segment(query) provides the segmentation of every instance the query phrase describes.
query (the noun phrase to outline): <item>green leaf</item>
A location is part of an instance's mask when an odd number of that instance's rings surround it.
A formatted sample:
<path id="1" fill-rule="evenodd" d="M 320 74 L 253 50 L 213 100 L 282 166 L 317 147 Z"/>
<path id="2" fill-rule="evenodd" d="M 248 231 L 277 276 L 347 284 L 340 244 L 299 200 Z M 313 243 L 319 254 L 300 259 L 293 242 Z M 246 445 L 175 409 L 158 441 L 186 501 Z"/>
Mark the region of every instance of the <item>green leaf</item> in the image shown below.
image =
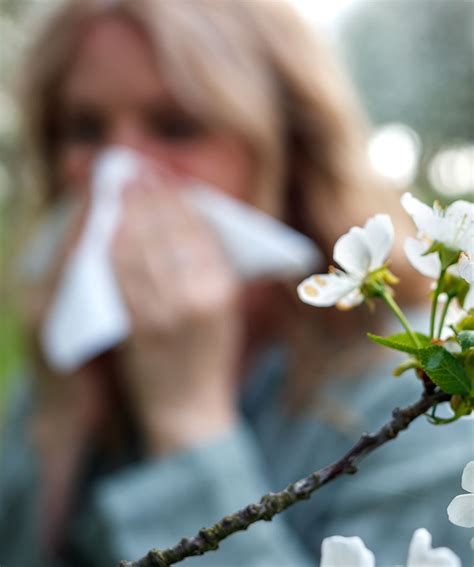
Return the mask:
<path id="1" fill-rule="evenodd" d="M 383 337 L 369 333 L 368 334 L 368 338 L 374 342 L 392 349 L 412 354 L 416 354 L 430 344 L 430 341 L 429 337 L 421 333 L 414 333 L 418 339 L 421 348 L 416 348 L 413 344 L 412 340 L 408 334 L 409 333 L 400 333 L 387 337 Z"/>
<path id="2" fill-rule="evenodd" d="M 471 388 L 470 380 L 461 362 L 445 349 L 440 346 L 434 345 L 421 350 L 418 353 L 423 369 L 432 381 L 445 392 L 449 394 L 459 394 L 465 396 L 469 396 Z"/>
<path id="3" fill-rule="evenodd" d="M 393 376 L 398 377 L 408 370 L 421 368 L 421 364 L 416 358 L 410 357 L 398 365 L 392 372 Z"/>
<path id="4" fill-rule="evenodd" d="M 474 330 L 474 313 L 472 314 L 471 315 L 472 310 L 470 310 L 468 315 L 464 318 L 459 323 L 455 325 L 456 331 L 457 329 L 460 333 L 462 330 Z"/>
<path id="5" fill-rule="evenodd" d="M 467 374 L 471 382 L 471 391 L 472 389 L 471 396 L 474 391 L 474 349 L 469 349 L 463 353 L 464 361 L 464 366 Z"/>
<path id="6" fill-rule="evenodd" d="M 460 344 L 463 351 L 467 350 L 472 347 L 474 347 L 474 330 L 463 330 L 465 331 L 461 331 L 458 335 L 458 339 Z"/>

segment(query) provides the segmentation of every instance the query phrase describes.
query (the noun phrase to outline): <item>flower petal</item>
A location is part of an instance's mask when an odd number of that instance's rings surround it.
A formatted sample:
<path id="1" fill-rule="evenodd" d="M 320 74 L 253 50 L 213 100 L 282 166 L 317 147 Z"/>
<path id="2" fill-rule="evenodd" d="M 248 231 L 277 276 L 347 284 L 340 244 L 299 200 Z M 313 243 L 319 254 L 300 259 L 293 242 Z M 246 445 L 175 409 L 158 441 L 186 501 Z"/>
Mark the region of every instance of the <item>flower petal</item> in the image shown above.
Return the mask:
<path id="1" fill-rule="evenodd" d="M 314 306 L 325 307 L 334 305 L 344 297 L 358 287 L 361 282 L 341 272 L 336 273 L 315 275 L 309 277 L 299 284 L 297 291 L 299 298 L 304 302 Z"/>
<path id="2" fill-rule="evenodd" d="M 420 231 L 426 235 L 431 236 L 434 229 L 436 229 L 439 216 L 434 209 L 430 207 L 416 198 L 410 193 L 404 193 L 401 198 L 401 204 L 405 210 L 412 218 L 419 231 Z"/>
<path id="3" fill-rule="evenodd" d="M 438 233 L 432 237 L 445 244 L 452 249 L 456 250 L 469 251 L 472 249 L 474 234 L 474 204 L 465 201 L 459 200 L 454 202 L 446 208 L 438 225 Z"/>
<path id="4" fill-rule="evenodd" d="M 363 229 L 359 227 L 352 227 L 350 231 L 339 238 L 335 244 L 333 255 L 334 260 L 347 272 L 358 276 L 365 276 L 368 272 L 371 261 L 371 252 L 367 243 L 366 237 Z"/>
<path id="5" fill-rule="evenodd" d="M 365 297 L 363 293 L 361 292 L 359 288 L 356 288 L 341 299 L 337 302 L 336 307 L 341 310 L 349 310 L 359 305 L 364 301 Z"/>
<path id="6" fill-rule="evenodd" d="M 474 285 L 473 283 L 470 287 L 468 292 L 464 300 L 463 307 L 465 311 L 469 311 L 470 309 L 474 309 Z"/>
<path id="7" fill-rule="evenodd" d="M 323 540 L 321 550 L 321 558 L 320 567 L 375 567 L 375 558 L 373 553 L 365 545 L 360 537 L 352 537 L 332 536 Z"/>
<path id="8" fill-rule="evenodd" d="M 433 216 L 433 209 L 418 199 L 414 197 L 410 192 L 405 192 L 402 196 L 400 200 L 401 204 L 407 213 L 412 217 L 429 216 Z"/>
<path id="9" fill-rule="evenodd" d="M 414 532 L 409 548 L 407 562 L 407 567 L 461 567 L 461 562 L 458 556 L 450 549 L 443 547 L 432 549 L 431 544 L 432 538 L 430 533 L 424 528 L 420 528 Z"/>
<path id="10" fill-rule="evenodd" d="M 429 254 L 425 256 L 423 255 L 431 244 L 423 240 L 411 237 L 405 238 L 404 249 L 405 253 L 409 261 L 415 269 L 425 276 L 436 280 L 439 276 L 441 268 L 441 263 L 438 254 L 436 253 Z"/>
<path id="11" fill-rule="evenodd" d="M 456 200 L 446 208 L 445 216 L 450 216 L 455 217 L 461 219 L 461 218 L 472 219 L 474 218 L 474 204 L 468 201 L 462 200 Z"/>
<path id="12" fill-rule="evenodd" d="M 402 205 L 405 209 L 412 217 L 419 231 L 433 240 L 439 241 L 451 249 L 470 252 L 474 252 L 474 204 L 466 201 L 458 200 L 445 209 L 435 203 L 432 209 L 414 197 L 409 193 L 405 193 L 401 199 Z"/>
<path id="13" fill-rule="evenodd" d="M 455 224 L 456 230 L 453 241 L 457 243 L 460 249 L 466 251 L 472 251 L 472 247 L 474 243 L 474 204 L 463 200 L 457 200 L 447 207 L 445 214 L 445 218 L 448 219 Z"/>
<path id="14" fill-rule="evenodd" d="M 388 214 L 378 214 L 373 217 L 369 218 L 365 224 L 364 229 L 366 236 L 366 241 L 369 247 L 371 255 L 370 271 L 374 270 L 382 266 L 390 252 L 393 245 L 394 235 L 394 227 Z"/>
<path id="15" fill-rule="evenodd" d="M 462 250 L 466 231 L 469 225 L 469 207 L 466 207 L 469 203 L 460 200 L 454 202 L 445 209 L 442 220 L 440 224 L 440 234 L 435 238 L 444 243 L 450 248 Z"/>
<path id="16" fill-rule="evenodd" d="M 460 276 L 464 279 L 470 284 L 474 284 L 474 258 L 465 253 L 462 253 L 459 258 L 457 266 Z"/>
<path id="17" fill-rule="evenodd" d="M 468 492 L 474 493 L 474 461 L 470 461 L 465 467 L 463 471 L 461 484 L 463 489 Z"/>
<path id="18" fill-rule="evenodd" d="M 466 231 L 465 236 L 465 242 L 462 243 L 462 251 L 466 252 L 470 257 L 471 259 L 474 258 L 474 217 Z"/>
<path id="19" fill-rule="evenodd" d="M 462 349 L 459 343 L 454 339 L 452 340 L 446 340 L 443 345 L 443 346 L 449 353 L 454 354 L 458 354 L 462 352 Z"/>
<path id="20" fill-rule="evenodd" d="M 461 527 L 465 527 L 467 528 L 474 527 L 474 494 L 463 494 L 457 496 L 452 500 L 447 509 L 449 519 L 452 523 Z"/>

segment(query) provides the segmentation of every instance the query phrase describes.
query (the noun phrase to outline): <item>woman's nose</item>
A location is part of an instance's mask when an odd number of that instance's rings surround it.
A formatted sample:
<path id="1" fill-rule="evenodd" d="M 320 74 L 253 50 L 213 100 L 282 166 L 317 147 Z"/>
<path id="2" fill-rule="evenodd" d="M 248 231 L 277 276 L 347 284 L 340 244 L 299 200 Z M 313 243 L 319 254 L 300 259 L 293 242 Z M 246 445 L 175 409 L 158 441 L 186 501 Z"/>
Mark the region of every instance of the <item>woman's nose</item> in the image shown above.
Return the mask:
<path id="1" fill-rule="evenodd" d="M 114 121 L 109 128 L 107 143 L 109 145 L 114 145 L 125 146 L 135 150 L 141 153 L 147 153 L 147 146 L 149 145 L 145 131 L 138 121 L 133 119 L 133 117 L 124 116 Z"/>
<path id="2" fill-rule="evenodd" d="M 172 171 L 176 169 L 174 161 L 173 152 L 162 142 L 152 137 L 144 124 L 138 120 L 134 120 L 133 117 L 124 117 L 119 120 L 117 120 L 110 126 L 107 138 L 107 146 L 124 146 L 134 150 L 151 159 Z"/>

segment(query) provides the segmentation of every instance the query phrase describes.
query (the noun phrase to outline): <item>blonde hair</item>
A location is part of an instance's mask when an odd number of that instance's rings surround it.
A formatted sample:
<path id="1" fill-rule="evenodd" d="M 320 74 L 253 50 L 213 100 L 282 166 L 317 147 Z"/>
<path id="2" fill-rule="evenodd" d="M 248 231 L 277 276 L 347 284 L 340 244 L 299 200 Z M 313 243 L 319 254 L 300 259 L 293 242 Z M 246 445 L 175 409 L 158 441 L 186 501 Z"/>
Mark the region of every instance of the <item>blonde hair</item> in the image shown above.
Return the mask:
<path id="1" fill-rule="evenodd" d="M 367 165 L 365 148 L 367 128 L 350 88 L 336 61 L 322 39 L 303 23 L 293 9 L 284 2 L 232 0 L 225 1 L 205 0 L 156 1 L 152 0 L 71 0 L 62 4 L 48 21 L 32 46 L 23 73 L 22 96 L 28 147 L 36 168 L 35 182 L 43 181 L 44 194 L 53 192 L 54 146 L 51 130 L 55 93 L 87 23 L 99 17 L 111 14 L 127 18 L 143 30 L 155 49 L 161 76 L 176 99 L 208 123 L 236 132 L 253 147 L 260 165 L 259 207 L 268 209 L 267 196 L 291 188 L 291 195 L 287 194 L 292 215 L 296 217 L 306 210 L 317 222 L 306 222 L 305 233 L 318 227 L 320 244 L 328 246 L 345 227 L 362 221 L 367 214 L 367 204 L 380 200 L 381 193 Z M 299 223 L 304 221 L 300 218 L 288 220 Z"/>
<path id="2" fill-rule="evenodd" d="M 284 204 L 283 219 L 316 240 L 329 259 L 335 239 L 350 226 L 363 223 L 369 214 L 385 211 L 398 218 L 399 212 L 393 192 L 385 190 L 368 166 L 366 147 L 368 128 L 351 89 L 338 63 L 322 38 L 306 25 L 289 5 L 282 1 L 250 0 L 181 0 L 177 1 L 135 0 L 69 0 L 61 5 L 43 28 L 35 42 L 23 73 L 22 89 L 28 146 L 36 171 L 35 182 L 43 181 L 44 193 L 50 199 L 54 194 L 54 140 L 51 134 L 55 93 L 86 25 L 97 18 L 109 15 L 124 17 L 144 31 L 155 52 L 160 74 L 173 97 L 185 107 L 211 125 L 236 133 L 253 148 L 259 165 L 259 189 L 256 196 L 256 205 L 269 210 L 277 192 Z M 332 316 L 328 315 L 323 335 L 329 338 Z M 305 307 L 308 320 L 315 311 Z"/>

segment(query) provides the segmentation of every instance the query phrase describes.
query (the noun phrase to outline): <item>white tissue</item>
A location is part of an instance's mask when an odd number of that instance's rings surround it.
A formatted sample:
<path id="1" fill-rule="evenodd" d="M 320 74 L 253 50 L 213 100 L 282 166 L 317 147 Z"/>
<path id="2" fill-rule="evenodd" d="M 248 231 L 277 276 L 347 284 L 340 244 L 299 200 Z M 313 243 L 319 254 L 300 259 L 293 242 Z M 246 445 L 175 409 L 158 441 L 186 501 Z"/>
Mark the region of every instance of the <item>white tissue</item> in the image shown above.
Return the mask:
<path id="1" fill-rule="evenodd" d="M 42 346 L 50 364 L 59 371 L 70 372 L 126 339 L 130 332 L 130 320 L 115 278 L 110 259 L 110 245 L 122 213 L 121 193 L 125 184 L 136 176 L 143 158 L 128 148 L 110 148 L 98 159 L 93 176 L 91 209 L 78 245 L 67 262 L 49 313 L 42 330 Z M 203 216 L 215 230 L 222 243 L 235 270 L 244 280 L 266 275 L 279 278 L 303 276 L 316 267 L 322 256 L 312 241 L 289 227 L 252 207 L 203 185 L 194 185 L 183 193 L 185 200 Z"/>

